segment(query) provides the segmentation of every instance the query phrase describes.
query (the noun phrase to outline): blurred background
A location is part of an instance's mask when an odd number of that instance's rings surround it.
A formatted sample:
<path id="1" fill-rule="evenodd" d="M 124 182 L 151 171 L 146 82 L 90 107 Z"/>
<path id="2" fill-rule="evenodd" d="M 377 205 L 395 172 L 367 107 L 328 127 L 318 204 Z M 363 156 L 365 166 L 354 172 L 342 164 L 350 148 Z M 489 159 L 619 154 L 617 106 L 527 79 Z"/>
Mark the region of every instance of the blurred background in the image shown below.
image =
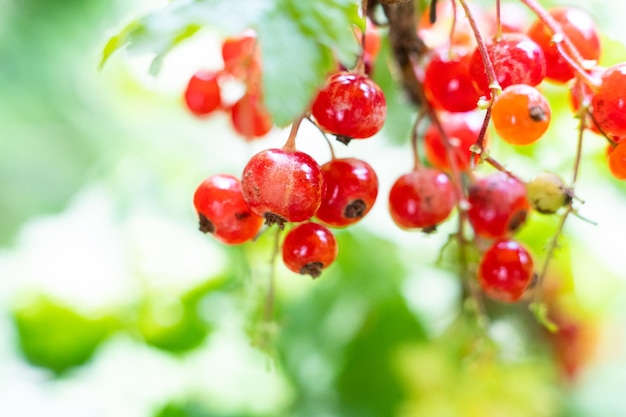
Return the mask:
<path id="1" fill-rule="evenodd" d="M 239 175 L 248 158 L 261 149 L 283 144 L 288 132 L 277 128 L 261 141 L 247 142 L 233 133 L 226 115 L 218 114 L 202 121 L 183 109 L 180 92 L 195 69 L 220 67 L 219 33 L 201 33 L 170 54 L 157 78 L 147 75 L 151 57 L 115 54 L 101 72 L 97 69 L 105 41 L 132 19 L 167 3 L 154 0 L 63 0 L 0 0 L 0 416 L 105 417 L 409 416 L 606 417 L 626 416 L 623 392 L 626 381 L 626 261 L 624 256 L 626 184 L 611 178 L 603 161 L 604 142 L 591 134 L 585 144 L 578 194 L 586 201 L 580 212 L 599 225 L 571 217 L 547 283 L 551 312 L 561 331 L 550 333 L 537 323 L 525 304 L 510 306 L 487 302 L 491 323 L 485 335 L 461 301 L 461 287 L 451 259 L 436 260 L 455 224 L 445 225 L 434 236 L 398 230 L 387 215 L 386 195 L 394 179 L 411 168 L 406 122 L 399 120 L 410 111 L 398 101 L 393 108 L 397 117 L 378 138 L 335 148 L 339 156 L 355 156 L 367 160 L 380 176 L 381 189 L 375 209 L 357 226 L 337 232 L 340 248 L 339 260 L 316 281 L 290 273 L 277 263 L 276 324 L 269 325 L 261 320 L 270 267 L 272 235 L 241 247 L 225 247 L 199 232 L 191 198 L 199 182 L 220 171 Z M 521 151 L 494 144 L 494 155 L 526 179 L 547 168 L 570 178 L 576 127 L 563 90 L 547 86 L 557 116 L 547 138 Z M 626 34 L 622 29 L 626 5 L 606 0 L 575 2 L 593 15 L 604 37 L 606 64 L 626 60 Z M 557 226 L 557 220 L 534 214 L 519 237 L 539 255 Z M 311 126 L 304 126 L 298 146 L 322 162 L 329 158 L 328 148 Z M 376 75 L 383 83 L 388 77 L 381 65 Z"/>

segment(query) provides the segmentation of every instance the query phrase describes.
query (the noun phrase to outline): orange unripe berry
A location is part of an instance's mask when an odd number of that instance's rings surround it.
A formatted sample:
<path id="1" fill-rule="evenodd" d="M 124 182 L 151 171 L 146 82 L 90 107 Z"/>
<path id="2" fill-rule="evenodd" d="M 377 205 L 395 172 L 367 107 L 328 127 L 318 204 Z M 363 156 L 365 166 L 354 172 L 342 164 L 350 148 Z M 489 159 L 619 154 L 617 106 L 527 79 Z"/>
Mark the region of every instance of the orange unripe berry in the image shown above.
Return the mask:
<path id="1" fill-rule="evenodd" d="M 497 134 L 507 143 L 515 145 L 527 145 L 535 142 L 544 134 L 549 125 L 551 117 L 551 110 L 547 99 L 534 87 L 522 84 L 516 84 L 505 88 L 492 107 L 492 121 Z"/>

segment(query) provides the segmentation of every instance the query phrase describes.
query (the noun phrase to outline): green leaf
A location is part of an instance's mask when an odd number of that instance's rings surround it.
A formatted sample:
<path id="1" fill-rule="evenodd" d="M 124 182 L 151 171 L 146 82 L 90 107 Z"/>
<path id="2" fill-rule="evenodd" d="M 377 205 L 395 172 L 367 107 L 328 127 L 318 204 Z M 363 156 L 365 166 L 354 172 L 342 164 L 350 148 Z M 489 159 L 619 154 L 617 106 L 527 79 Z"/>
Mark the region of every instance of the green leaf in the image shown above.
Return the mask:
<path id="1" fill-rule="evenodd" d="M 290 16 L 302 29 L 303 33 L 334 51 L 341 62 L 349 66 L 355 63 L 359 50 L 359 46 L 352 27 L 356 26 L 364 31 L 365 21 L 358 13 L 358 3 L 353 0 L 323 0 L 313 1 L 287 0 L 284 7 L 290 12 Z"/>
<path id="2" fill-rule="evenodd" d="M 96 349 L 111 333 L 116 328 L 117 322 L 111 317 L 93 318 L 86 317 L 58 303 L 47 298 L 41 297 L 16 309 L 13 313 L 13 320 L 17 330 L 19 344 L 24 357 L 33 365 L 48 368 L 58 375 L 73 367 L 83 365 L 92 357 Z"/>
<path id="3" fill-rule="evenodd" d="M 332 53 L 330 49 L 321 45 L 313 38 L 304 34 L 297 22 L 285 14 L 277 12 L 269 16 L 258 25 L 258 33 L 263 59 L 263 81 L 265 105 L 272 115 L 275 123 L 280 126 L 285 126 L 304 113 L 316 89 L 335 65 Z"/>

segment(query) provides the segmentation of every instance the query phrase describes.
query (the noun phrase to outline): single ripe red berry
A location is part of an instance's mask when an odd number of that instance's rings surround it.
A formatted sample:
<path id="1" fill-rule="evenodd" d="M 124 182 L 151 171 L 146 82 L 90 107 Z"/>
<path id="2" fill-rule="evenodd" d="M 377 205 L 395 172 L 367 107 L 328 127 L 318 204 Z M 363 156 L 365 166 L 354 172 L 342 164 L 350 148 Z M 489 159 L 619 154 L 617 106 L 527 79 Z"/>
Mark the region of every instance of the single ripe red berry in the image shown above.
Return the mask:
<path id="1" fill-rule="evenodd" d="M 502 38 L 487 45 L 488 54 L 492 62 L 498 83 L 502 89 L 514 84 L 525 84 L 533 86 L 538 85 L 546 75 L 546 62 L 542 51 L 538 44 L 528 37 L 519 33 L 517 34 L 504 34 Z M 487 74 L 479 51 L 476 49 L 473 54 L 469 66 L 469 71 L 475 87 L 480 94 L 487 97 L 491 95 Z"/>
<path id="2" fill-rule="evenodd" d="M 600 88 L 592 95 L 591 102 L 591 110 L 593 117 L 598 127 L 606 134 L 610 137 L 622 137 L 626 136 L 626 63 L 620 63 L 606 69 L 602 74 Z"/>
<path id="3" fill-rule="evenodd" d="M 491 298 L 499 301 L 511 303 L 519 300 L 531 282 L 534 274 L 534 267 L 531 255 L 519 242 L 511 239 L 502 239 L 496 241 L 483 255 L 479 264 L 478 281 L 483 291 Z"/>
<path id="4" fill-rule="evenodd" d="M 439 116 L 444 131 L 447 135 L 453 157 L 457 168 L 463 171 L 469 170 L 472 156 L 471 146 L 475 144 L 481 131 L 483 117 L 477 113 L 472 112 L 466 113 L 451 113 L 441 112 Z M 425 131 L 424 140 L 424 148 L 426 159 L 434 166 L 440 169 L 448 171 L 451 170 L 442 136 L 435 125 L 431 124 Z M 484 144 L 488 145 L 490 140 L 488 135 L 486 135 Z"/>
<path id="5" fill-rule="evenodd" d="M 272 148 L 261 151 L 252 157 L 243 170 L 242 181 L 242 190 L 244 199 L 253 212 L 264 217 L 268 225 L 276 223 L 281 226 L 286 222 L 299 222 L 307 220 L 313 216 L 319 207 L 325 186 L 321 168 L 311 156 L 303 152 Z"/>
<path id="6" fill-rule="evenodd" d="M 571 7 L 556 7 L 548 10 L 549 14 L 553 17 L 560 26 L 564 35 L 569 38 L 573 45 L 584 59 L 595 60 L 599 59 L 601 46 L 596 27 L 590 15 L 583 10 Z M 536 20 L 528 30 L 527 34 L 538 44 L 543 51 L 546 62 L 546 78 L 557 83 L 564 83 L 574 77 L 574 71 L 568 63 L 562 57 L 552 39 L 554 34 L 542 21 Z"/>
<path id="7" fill-rule="evenodd" d="M 224 70 L 229 73 L 239 78 L 243 78 L 247 76 L 248 71 L 250 67 L 258 64 L 254 56 L 254 52 L 256 40 L 256 32 L 252 29 L 248 29 L 238 35 L 233 37 L 229 37 L 224 40 L 222 44 L 222 56 L 224 63 Z"/>
<path id="8" fill-rule="evenodd" d="M 437 52 L 432 56 L 425 69 L 423 84 L 426 96 L 434 106 L 452 112 L 465 112 L 475 109 L 480 98 L 472 82 L 469 71 L 469 66 L 471 55 L 461 48 L 451 48 L 446 47 Z"/>
<path id="9" fill-rule="evenodd" d="M 263 219 L 252 212 L 243 199 L 240 180 L 232 175 L 224 174 L 218 174 L 205 179 L 196 189 L 193 200 L 195 208 L 198 214 L 200 230 L 205 233 L 210 233 L 223 243 L 230 244 L 239 244 L 251 240 L 256 236 L 263 224 Z"/>
<path id="10" fill-rule="evenodd" d="M 366 76 L 361 74 L 342 71 L 331 75 L 326 82 L 318 92 L 312 104 L 311 111 L 320 127 L 329 133 L 337 135 L 339 140 L 346 142 L 352 139 L 358 139 L 369 138 L 381 130 L 386 117 L 386 101 L 383 93 L 379 86 Z"/>
<path id="11" fill-rule="evenodd" d="M 332 264 L 338 253 L 338 246 L 335 238 L 331 231 L 324 226 L 312 222 L 308 222 L 299 225 L 290 230 L 285 237 L 282 247 L 282 256 L 285 266 L 292 271 L 301 274 L 307 274 L 314 278 L 318 277 L 325 268 Z"/>
<path id="12" fill-rule="evenodd" d="M 524 223 L 531 206 L 527 198 L 525 185 L 502 172 L 497 172 L 479 179 L 469 187 L 468 198 L 470 205 L 468 212 L 468 219 L 476 235 L 486 238 L 497 238 L 505 236 L 518 230 Z"/>
<path id="13" fill-rule="evenodd" d="M 256 93 L 247 93 L 235 103 L 231 109 L 231 121 L 236 132 L 244 137 L 248 140 L 261 137 L 267 134 L 273 128 L 273 122 L 271 116 L 264 106 L 260 94 Z"/>
<path id="14" fill-rule="evenodd" d="M 198 70 L 190 79 L 184 93 L 184 100 L 187 107 L 195 116 L 207 116 L 220 107 L 221 101 L 220 87 L 218 81 L 218 73 L 214 71 L 204 70 Z"/>
<path id="15" fill-rule="evenodd" d="M 419 228 L 428 233 L 434 231 L 438 225 L 448 218 L 455 205 L 456 200 L 455 189 L 449 177 L 442 171 L 432 168 L 423 168 L 404 174 L 395 181 L 389 193 L 389 211 L 394 222 L 400 227 L 406 229 L 412 229 Z"/>
<path id="16" fill-rule="evenodd" d="M 317 218 L 327 225 L 334 227 L 343 227 L 357 222 L 367 214 L 373 206 L 378 194 L 378 179 L 374 170 L 367 162 L 354 158 L 333 159 L 321 166 L 326 188 L 321 200 L 321 204 L 316 214 Z"/>
<path id="17" fill-rule="evenodd" d="M 610 150 L 607 155 L 607 163 L 610 171 L 613 176 L 618 179 L 622 180 L 626 180 L 626 141 L 622 141 L 616 145 L 610 145 Z"/>
<path id="18" fill-rule="evenodd" d="M 515 145 L 527 145 L 535 142 L 543 135 L 549 126 L 551 118 L 551 110 L 547 100 L 536 88 L 523 84 L 516 84 L 506 87 L 498 97 L 492 107 L 492 122 L 497 133 L 505 142 Z"/>

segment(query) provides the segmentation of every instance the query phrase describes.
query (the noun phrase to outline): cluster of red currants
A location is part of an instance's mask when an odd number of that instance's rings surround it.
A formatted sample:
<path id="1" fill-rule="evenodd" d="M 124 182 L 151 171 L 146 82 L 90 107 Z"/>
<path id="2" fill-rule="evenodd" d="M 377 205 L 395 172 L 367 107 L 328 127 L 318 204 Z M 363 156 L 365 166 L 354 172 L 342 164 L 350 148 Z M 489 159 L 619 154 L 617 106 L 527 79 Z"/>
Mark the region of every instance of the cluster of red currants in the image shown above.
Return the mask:
<path id="1" fill-rule="evenodd" d="M 365 73 L 362 64 L 359 71 L 339 71 L 329 76 L 310 104 L 310 113 L 294 122 L 288 139 L 283 147 L 266 149 L 253 156 L 243 170 L 241 180 L 230 175 L 219 174 L 210 177 L 201 183 L 194 196 L 194 204 L 200 219 L 200 230 L 211 233 L 225 244 L 239 244 L 254 239 L 263 227 L 275 225 L 282 230 L 286 224 L 292 224 L 282 242 L 282 260 L 291 271 L 316 277 L 335 260 L 338 250 L 336 239 L 329 228 L 342 228 L 356 223 L 370 211 L 378 194 L 378 178 L 372 167 L 365 161 L 355 158 L 334 158 L 320 166 L 313 157 L 296 149 L 296 138 L 300 124 L 305 117 L 316 124 L 324 132 L 335 135 L 337 139 L 347 144 L 350 140 L 368 138 L 379 132 L 386 118 L 386 101 L 382 91 Z"/>
<path id="2" fill-rule="evenodd" d="M 431 120 L 420 139 L 425 161 L 418 158 L 417 123 L 414 134 L 415 167 L 394 181 L 387 200 L 391 218 L 402 229 L 415 229 L 430 233 L 450 217 L 455 208 L 459 211 L 461 241 L 466 244 L 465 223 L 470 227 L 474 244 L 483 251 L 475 272 L 484 294 L 502 302 L 518 302 L 530 287 L 536 274 L 531 253 L 513 236 L 525 222 L 530 210 L 553 214 L 572 203 L 573 193 L 557 175 L 545 173 L 526 183 L 488 156 L 488 126 L 492 126 L 498 137 L 510 145 L 529 145 L 540 139 L 549 127 L 551 116 L 550 104 L 538 88 L 544 80 L 569 88 L 573 111 L 581 121 L 581 132 L 587 128 L 604 136 L 608 141 L 607 161 L 611 172 L 616 178 L 626 179 L 626 62 L 609 68 L 599 68 L 600 40 L 593 21 L 584 11 L 569 7 L 534 10 L 539 18 L 528 26 L 504 13 L 495 20 L 477 8 L 457 10 L 452 2 L 439 3 L 434 24 L 422 17 L 418 33 L 430 50 L 415 67 Z M 193 199 L 200 219 L 200 229 L 227 244 L 239 244 L 254 239 L 265 225 L 290 226 L 282 242 L 283 263 L 292 271 L 317 277 L 337 256 L 337 243 L 329 227 L 345 227 L 357 222 L 370 211 L 378 195 L 378 179 L 370 164 L 356 158 L 333 158 L 321 166 L 309 155 L 296 149 L 295 141 L 300 123 L 306 118 L 343 143 L 371 137 L 381 129 L 386 117 L 386 102 L 382 91 L 367 75 L 367 65 L 378 52 L 380 41 L 368 20 L 361 57 L 355 68 L 331 74 L 312 100 L 306 114 L 294 122 L 288 140 L 282 148 L 266 149 L 253 156 L 244 168 L 241 178 L 220 174 L 206 179 L 198 188 Z M 185 94 L 186 102 L 194 114 L 207 114 L 219 107 L 219 78 L 224 73 L 246 80 L 247 92 L 231 109 L 234 128 L 246 138 L 263 136 L 271 127 L 272 121 L 263 108 L 259 87 L 260 66 L 252 33 L 223 42 L 224 71 L 201 77 L 195 74 Z M 474 168 L 485 160 L 498 169 L 494 174 L 478 174 Z M 456 23 L 454 30 L 438 37 L 447 21 Z M 465 14 L 473 24 L 463 26 Z M 532 9 L 536 3 L 524 1 Z"/>
<path id="3" fill-rule="evenodd" d="M 575 115 L 581 119 L 581 129 L 590 129 L 605 136 L 608 141 L 608 165 L 615 178 L 626 179 L 626 142 L 622 140 L 626 131 L 626 62 L 606 69 L 595 64 L 600 54 L 600 40 L 593 21 L 585 11 L 570 7 L 558 7 L 548 10 L 537 8 L 534 2 L 524 2 L 536 12 L 538 19 L 526 27 L 524 22 L 504 13 L 496 19 L 476 7 L 456 10 L 452 1 L 438 4 L 435 24 L 422 17 L 420 35 L 431 49 L 417 70 L 423 85 L 424 94 L 435 115 L 423 138 L 423 147 L 430 169 L 418 166 L 394 185 L 390 198 L 390 206 L 394 220 L 401 226 L 431 229 L 447 218 L 455 207 L 459 207 L 471 227 L 475 240 L 488 243 L 478 264 L 477 277 L 483 292 L 498 301 L 513 302 L 521 298 L 536 278 L 532 255 L 512 236 L 524 223 L 531 207 L 542 213 L 553 213 L 572 202 L 573 193 L 558 176 L 545 172 L 526 184 L 488 156 L 488 121 L 502 141 L 512 145 L 528 145 L 540 140 L 550 125 L 551 111 L 548 101 L 538 88 L 543 81 L 568 87 Z M 473 167 L 485 159 L 499 171 L 482 177 Z M 441 27 L 456 22 L 452 35 Z M 405 198 L 404 203 L 394 203 L 395 198 Z M 407 193 L 414 193 L 411 200 L 406 200 Z"/>
<path id="4" fill-rule="evenodd" d="M 251 29 L 245 31 L 238 36 L 226 38 L 222 44 L 221 50 L 224 66 L 219 70 L 199 70 L 190 78 L 184 93 L 184 102 L 191 113 L 199 117 L 204 117 L 212 114 L 218 110 L 230 112 L 232 126 L 236 132 L 247 139 L 260 138 L 267 134 L 273 126 L 272 118 L 264 106 L 260 82 L 261 78 L 261 64 L 260 55 L 256 47 L 256 33 Z M 228 102 L 222 94 L 222 86 L 232 80 L 243 82 L 246 92 L 233 103 Z"/>

